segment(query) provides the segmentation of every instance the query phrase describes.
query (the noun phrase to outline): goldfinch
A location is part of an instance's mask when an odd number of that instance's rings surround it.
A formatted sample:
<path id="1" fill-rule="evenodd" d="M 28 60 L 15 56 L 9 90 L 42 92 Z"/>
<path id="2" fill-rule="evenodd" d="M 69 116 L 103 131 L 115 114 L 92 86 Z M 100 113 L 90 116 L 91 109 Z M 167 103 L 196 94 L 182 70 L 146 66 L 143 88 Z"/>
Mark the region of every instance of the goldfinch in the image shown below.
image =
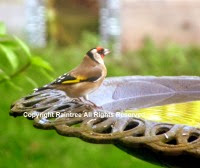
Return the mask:
<path id="1" fill-rule="evenodd" d="M 89 50 L 84 57 L 80 65 L 75 68 L 69 72 L 59 77 L 54 81 L 51 83 L 40 88 L 35 89 L 36 92 L 41 90 L 50 89 L 56 89 L 64 91 L 68 97 L 75 98 L 79 98 L 83 97 L 84 99 L 88 100 L 88 94 L 89 94 L 99 88 L 107 74 L 107 70 L 105 65 L 104 64 L 104 56 L 110 53 L 110 51 L 101 47 L 97 47 Z"/>

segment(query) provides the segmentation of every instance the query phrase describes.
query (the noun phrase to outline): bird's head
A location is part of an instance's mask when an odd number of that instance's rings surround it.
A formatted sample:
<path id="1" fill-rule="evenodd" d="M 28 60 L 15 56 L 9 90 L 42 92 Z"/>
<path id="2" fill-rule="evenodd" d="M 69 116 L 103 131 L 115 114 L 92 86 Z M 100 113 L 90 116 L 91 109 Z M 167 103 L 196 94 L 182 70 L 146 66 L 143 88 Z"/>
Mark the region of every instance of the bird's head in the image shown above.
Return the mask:
<path id="1" fill-rule="evenodd" d="M 87 57 L 88 56 L 94 61 L 98 62 L 99 63 L 103 63 L 103 60 L 105 56 L 106 55 L 110 53 L 109 49 L 104 49 L 103 47 L 99 47 L 98 45 L 98 47 L 90 49 L 87 53 Z"/>

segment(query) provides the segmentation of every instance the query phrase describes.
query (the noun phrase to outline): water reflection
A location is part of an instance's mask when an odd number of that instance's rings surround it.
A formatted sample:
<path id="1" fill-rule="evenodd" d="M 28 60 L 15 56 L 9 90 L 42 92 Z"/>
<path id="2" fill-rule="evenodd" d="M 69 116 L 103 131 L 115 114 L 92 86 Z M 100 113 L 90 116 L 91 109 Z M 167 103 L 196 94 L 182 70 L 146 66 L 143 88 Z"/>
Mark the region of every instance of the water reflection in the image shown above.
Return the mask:
<path id="1" fill-rule="evenodd" d="M 177 124 L 183 124 L 198 127 L 200 128 L 200 101 L 194 101 L 190 102 L 176 104 L 172 104 L 147 108 L 136 110 L 127 110 L 127 113 L 135 113 L 135 115 L 141 118 L 153 121 L 170 123 Z"/>

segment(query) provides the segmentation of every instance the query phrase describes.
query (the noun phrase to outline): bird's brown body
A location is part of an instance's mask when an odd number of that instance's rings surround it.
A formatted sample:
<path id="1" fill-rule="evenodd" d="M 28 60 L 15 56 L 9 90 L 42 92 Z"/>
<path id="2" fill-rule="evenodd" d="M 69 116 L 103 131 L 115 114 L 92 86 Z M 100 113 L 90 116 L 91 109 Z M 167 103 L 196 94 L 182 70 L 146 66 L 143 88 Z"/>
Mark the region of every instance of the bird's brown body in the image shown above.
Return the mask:
<path id="1" fill-rule="evenodd" d="M 59 77 L 54 81 L 51 83 L 40 88 L 36 89 L 36 91 L 47 89 L 55 89 L 64 91 L 68 97 L 75 98 L 83 97 L 86 99 L 88 99 L 87 95 L 99 88 L 105 78 L 107 74 L 107 70 L 104 64 L 104 60 L 103 59 L 105 55 L 109 54 L 110 51 L 101 47 L 97 47 L 88 51 L 80 65 L 75 68 L 69 72 Z"/>
<path id="2" fill-rule="evenodd" d="M 61 85 L 57 84 L 51 85 L 56 89 L 65 91 L 68 96 L 73 98 L 78 97 L 83 97 L 88 94 L 89 94 L 97 89 L 101 85 L 107 74 L 107 70 L 104 64 L 98 64 L 96 63 L 87 56 L 85 56 L 82 63 L 76 68 L 69 72 L 70 75 L 75 76 L 85 76 L 86 74 L 92 77 L 99 74 L 100 78 L 93 82 L 88 81 L 79 83 L 69 84 L 65 84 Z"/>

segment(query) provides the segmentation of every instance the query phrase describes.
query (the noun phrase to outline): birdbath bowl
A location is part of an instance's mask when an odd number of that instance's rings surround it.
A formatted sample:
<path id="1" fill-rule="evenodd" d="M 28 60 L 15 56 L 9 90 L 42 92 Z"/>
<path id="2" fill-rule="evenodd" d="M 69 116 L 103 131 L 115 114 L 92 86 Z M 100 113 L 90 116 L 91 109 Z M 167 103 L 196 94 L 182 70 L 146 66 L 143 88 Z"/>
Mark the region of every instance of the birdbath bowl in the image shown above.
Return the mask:
<path id="1" fill-rule="evenodd" d="M 199 165 L 200 157 L 200 130 L 198 126 L 190 126 L 183 123 L 178 124 L 167 122 L 159 122 L 151 119 L 127 115 L 127 110 L 136 112 L 132 114 L 137 114 L 137 110 L 172 104 L 172 105 L 181 103 L 194 102 L 200 100 L 200 77 L 156 77 L 128 76 L 126 77 L 117 77 L 107 78 L 99 89 L 90 95 L 89 99 L 100 107 L 96 107 L 88 101 L 81 101 L 78 99 L 71 99 L 62 91 L 49 89 L 33 93 L 17 101 L 12 105 L 10 115 L 15 116 L 23 116 L 34 120 L 34 127 L 42 129 L 55 129 L 58 134 L 65 136 L 71 136 L 80 138 L 85 141 L 92 143 L 108 144 L 112 144 L 134 156 L 147 161 L 164 166 L 171 167 L 192 167 Z M 200 112 L 200 105 L 193 107 Z M 187 113 L 191 113 L 189 107 Z M 168 114 L 171 114 L 169 108 Z"/>

